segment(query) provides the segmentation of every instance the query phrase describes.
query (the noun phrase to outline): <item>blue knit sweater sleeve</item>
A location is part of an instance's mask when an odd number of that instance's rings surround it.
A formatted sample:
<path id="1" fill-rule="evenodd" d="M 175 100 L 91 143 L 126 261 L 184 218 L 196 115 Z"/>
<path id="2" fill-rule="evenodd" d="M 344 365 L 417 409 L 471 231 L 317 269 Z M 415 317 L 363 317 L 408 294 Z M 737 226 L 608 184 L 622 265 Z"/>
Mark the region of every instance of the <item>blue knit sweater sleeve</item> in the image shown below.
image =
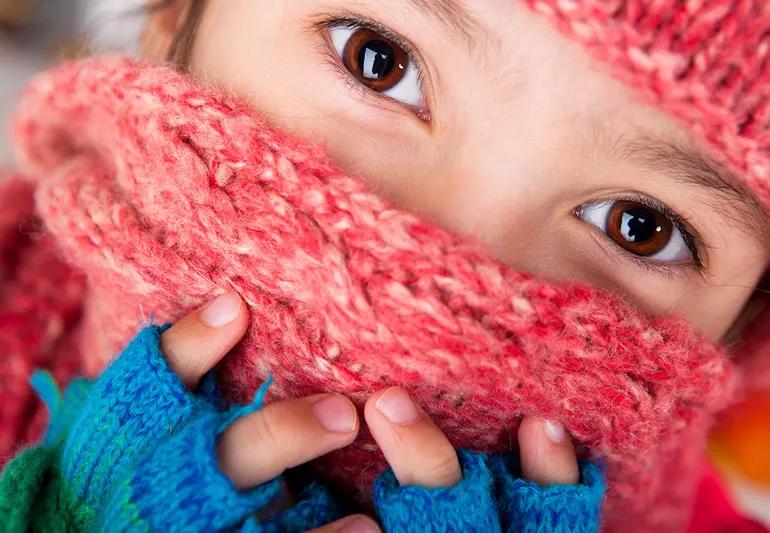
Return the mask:
<path id="1" fill-rule="evenodd" d="M 216 452 L 217 439 L 233 420 L 259 409 L 270 381 L 262 386 L 251 405 L 226 407 L 209 378 L 197 392 L 189 392 L 169 367 L 160 349 L 160 336 L 165 328 L 149 327 L 140 332 L 114 363 L 94 382 L 79 380 L 71 384 L 62 400 L 51 379 L 38 376 L 33 383 L 51 409 L 51 423 L 42 446 L 59 455 L 52 470 L 64 495 L 54 493 L 54 499 L 74 502 L 73 516 L 88 531 L 241 531 L 249 533 L 303 532 L 326 524 L 345 515 L 345 508 L 323 483 L 307 478 L 286 509 L 287 492 L 281 476 L 251 490 L 238 491 L 220 470 Z M 459 451 L 464 478 L 453 488 L 437 489 L 399 485 L 390 469 L 383 473 L 374 484 L 374 504 L 385 531 L 532 531 L 597 531 L 604 483 L 601 471 L 588 462 L 581 465 L 581 485 L 543 488 L 519 479 L 516 457 Z"/>
<path id="2" fill-rule="evenodd" d="M 600 511 L 605 489 L 604 479 L 600 468 L 592 462 L 580 462 L 581 482 L 576 485 L 558 485 L 544 487 L 520 479 L 517 456 L 509 454 L 482 454 L 461 449 L 458 453 L 464 478 L 452 488 L 427 488 L 416 486 L 399 486 L 391 470 L 387 470 L 376 482 L 374 494 L 378 515 L 386 531 L 455 532 L 564 532 L 585 533 L 599 531 Z"/>
<path id="3" fill-rule="evenodd" d="M 284 487 L 280 477 L 250 490 L 237 490 L 219 468 L 216 446 L 218 437 L 236 419 L 260 408 L 268 384 L 261 388 L 251 405 L 227 408 L 209 389 L 195 393 L 188 390 L 169 367 L 160 348 L 160 337 L 164 329 L 152 326 L 142 331 L 95 382 L 75 381 L 62 399 L 51 380 L 39 374 L 32 382 L 51 410 L 51 422 L 42 446 L 55 449 L 59 457 L 53 468 L 61 479 L 60 490 L 77 508 L 69 513 L 83 518 L 78 528 L 90 531 L 228 531 L 242 529 L 248 531 L 301 531 L 320 526 L 343 516 L 342 510 L 325 487 L 314 483 L 303 491 L 292 509 L 273 512 L 258 524 L 253 517 L 284 496 Z"/>
<path id="4" fill-rule="evenodd" d="M 488 464 L 495 478 L 497 502 L 504 531 L 529 533 L 544 533 L 593 532 L 599 530 L 601 515 L 601 506 L 606 488 L 602 468 L 594 462 L 580 461 L 580 482 L 575 485 L 555 485 L 544 487 L 521 478 L 517 456 L 509 454 L 496 454 L 488 457 Z"/>

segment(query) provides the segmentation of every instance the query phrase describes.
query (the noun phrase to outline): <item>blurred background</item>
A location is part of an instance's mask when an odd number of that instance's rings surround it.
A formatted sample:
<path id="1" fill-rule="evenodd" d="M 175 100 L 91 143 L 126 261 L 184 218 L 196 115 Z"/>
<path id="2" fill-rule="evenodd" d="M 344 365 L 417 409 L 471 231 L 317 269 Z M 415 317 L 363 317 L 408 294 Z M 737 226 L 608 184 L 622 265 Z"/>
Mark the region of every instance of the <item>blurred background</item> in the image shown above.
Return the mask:
<path id="1" fill-rule="evenodd" d="M 142 10 L 145 0 L 0 0 L 0 125 L 0 164 L 7 162 L 10 156 L 7 129 L 8 117 L 19 94 L 25 83 L 33 73 L 61 58 L 86 53 L 90 50 L 136 52 L 138 37 L 144 21 Z"/>
<path id="2" fill-rule="evenodd" d="M 146 0 L 0 0 L 0 126 L 0 165 L 9 164 L 11 158 L 7 128 L 8 118 L 25 83 L 35 72 L 60 59 L 97 52 L 114 51 L 137 53 L 139 35 L 144 23 L 142 8 Z M 745 511 L 770 525 L 770 395 L 756 395 L 729 412 L 715 432 L 711 444 L 711 454 L 715 461 L 731 480 L 734 493 Z"/>

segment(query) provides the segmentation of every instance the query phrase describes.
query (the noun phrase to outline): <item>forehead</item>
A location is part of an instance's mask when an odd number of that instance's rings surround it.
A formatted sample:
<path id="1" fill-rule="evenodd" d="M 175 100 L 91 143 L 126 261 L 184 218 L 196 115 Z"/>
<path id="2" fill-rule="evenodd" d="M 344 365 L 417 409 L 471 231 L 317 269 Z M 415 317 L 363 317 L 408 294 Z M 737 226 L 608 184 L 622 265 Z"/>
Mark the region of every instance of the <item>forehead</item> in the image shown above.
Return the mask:
<path id="1" fill-rule="evenodd" d="M 689 132 L 675 120 L 653 106 L 645 104 L 631 88 L 610 76 L 604 63 L 592 58 L 580 44 L 564 36 L 545 18 L 533 12 L 520 2 L 484 0 L 409 0 L 392 2 L 392 7 L 408 5 L 418 16 L 412 21 L 410 34 L 436 75 L 434 80 L 441 94 L 436 106 L 445 105 L 449 94 L 463 95 L 452 102 L 494 109 L 499 116 L 526 115 L 528 120 L 558 125 L 557 134 L 594 127 L 603 122 L 613 125 L 612 130 L 644 130 L 669 138 L 686 138 Z M 582 135 L 581 139 L 592 142 L 596 137 Z M 438 24 L 426 24 L 433 19 Z"/>
<path id="2" fill-rule="evenodd" d="M 438 19 L 434 29 L 446 37 L 433 36 L 442 41 L 441 79 L 454 87 L 461 87 L 466 102 L 476 96 L 478 105 L 495 107 L 499 115 L 509 115 L 508 122 L 547 125 L 548 134 L 561 139 L 572 150 L 628 162 L 668 176 L 679 185 L 690 186 L 726 202 L 736 213 L 734 218 L 757 234 L 768 234 L 768 217 L 757 199 L 727 165 L 715 159 L 706 146 L 681 122 L 656 106 L 646 103 L 634 88 L 612 77 L 605 62 L 594 59 L 581 44 L 559 32 L 549 20 L 517 2 L 453 0 L 409 0 L 408 4 L 423 16 Z M 461 63 L 460 56 L 467 63 L 447 71 L 446 64 Z M 467 72 L 476 72 L 478 76 L 468 76 Z"/>
<path id="3" fill-rule="evenodd" d="M 644 104 L 636 90 L 610 76 L 606 62 L 594 60 L 577 39 L 565 37 L 548 18 L 529 9 L 525 0 L 301 0 L 282 3 L 254 3 L 242 0 L 237 10 L 228 2 L 220 0 L 222 12 L 250 10 L 254 18 L 268 25 L 282 28 L 276 39 L 295 39 L 303 54 L 307 54 L 307 42 L 296 38 L 305 34 L 291 31 L 292 22 L 312 20 L 316 22 L 327 16 L 353 15 L 371 19 L 393 30 L 412 44 L 427 73 L 429 91 L 434 93 L 430 105 L 436 126 L 459 136 L 465 141 L 471 136 L 484 137 L 483 149 L 489 149 L 488 138 L 505 154 L 517 150 L 554 148 L 554 138 L 563 141 L 557 145 L 588 154 L 610 152 L 617 141 L 639 136 L 676 147 L 678 151 L 700 155 L 709 151 L 694 141 L 690 129 L 656 106 Z M 728 171 L 712 183 L 732 183 L 737 181 Z M 253 22 L 244 23 L 245 32 L 254 35 Z M 740 190 L 748 205 L 756 204 L 744 190 Z M 231 33 L 221 51 L 231 50 Z M 274 43 L 268 42 L 259 49 L 275 50 Z"/>

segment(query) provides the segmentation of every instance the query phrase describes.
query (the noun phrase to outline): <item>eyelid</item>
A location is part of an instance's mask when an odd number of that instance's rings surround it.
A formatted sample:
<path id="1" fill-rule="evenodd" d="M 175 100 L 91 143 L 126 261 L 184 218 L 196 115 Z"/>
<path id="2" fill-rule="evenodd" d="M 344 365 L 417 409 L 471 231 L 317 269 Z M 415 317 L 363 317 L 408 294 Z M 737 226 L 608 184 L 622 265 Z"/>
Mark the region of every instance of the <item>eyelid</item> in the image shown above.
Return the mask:
<path id="1" fill-rule="evenodd" d="M 343 16 L 330 17 L 321 24 L 326 28 L 333 26 L 352 28 L 364 28 L 375 32 L 394 42 L 403 48 L 412 59 L 416 59 L 415 47 L 403 37 L 382 24 L 373 20 L 362 17 L 348 15 Z"/>
<path id="2" fill-rule="evenodd" d="M 657 211 L 669 219 L 681 234 L 693 257 L 693 264 L 701 272 L 707 271 L 708 258 L 707 253 L 708 247 L 702 239 L 699 233 L 685 217 L 673 211 L 670 207 L 659 200 L 638 191 L 627 191 L 584 202 L 574 210 L 575 215 L 583 206 L 594 206 L 607 202 L 626 201 L 635 202 Z M 657 268 L 661 267 L 670 272 L 671 269 L 692 266 L 685 264 L 678 265 L 664 263 L 637 256 L 629 252 L 619 249 L 624 255 L 630 257 L 638 263 L 650 268 Z M 609 238 L 603 234 L 605 238 Z"/>
<path id="3" fill-rule="evenodd" d="M 631 253 L 623 249 L 613 242 L 603 233 L 599 231 L 593 231 L 592 235 L 601 249 L 610 259 L 623 261 L 625 265 L 630 260 L 638 269 L 658 275 L 665 276 L 673 279 L 685 275 L 690 275 L 695 272 L 701 273 L 700 269 L 693 269 L 693 263 L 668 263 L 648 260 L 648 259 Z"/>
<path id="4" fill-rule="evenodd" d="M 335 65 L 350 79 L 350 73 L 340 65 L 339 59 L 333 51 L 333 44 L 330 39 L 329 28 L 334 27 L 364 28 L 380 34 L 395 43 L 403 49 L 416 68 L 418 81 L 424 96 L 426 104 L 425 109 L 421 110 L 411 109 L 422 121 L 428 123 L 432 122 L 432 105 L 434 100 L 431 89 L 432 87 L 424 59 L 414 44 L 404 37 L 400 35 L 381 23 L 366 17 L 349 12 L 341 14 L 324 14 L 314 22 L 313 27 L 324 36 L 325 42 L 330 48 L 326 51 L 334 53 Z M 389 101 L 403 108 L 403 104 L 385 95 L 362 86 L 364 93 Z"/>

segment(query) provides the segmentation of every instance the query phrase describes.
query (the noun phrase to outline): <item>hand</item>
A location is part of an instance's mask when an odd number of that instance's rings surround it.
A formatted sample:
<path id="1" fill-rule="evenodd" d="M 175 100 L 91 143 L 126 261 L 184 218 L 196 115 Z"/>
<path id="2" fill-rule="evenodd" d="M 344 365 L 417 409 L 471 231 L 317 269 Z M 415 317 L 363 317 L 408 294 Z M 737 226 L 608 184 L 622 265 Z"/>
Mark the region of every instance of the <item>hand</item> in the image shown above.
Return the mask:
<path id="1" fill-rule="evenodd" d="M 510 454 L 484 455 L 455 450 L 443 433 L 401 388 L 394 387 L 376 393 L 368 400 L 364 410 L 366 423 L 393 471 L 380 476 L 374 486 L 374 503 L 383 528 L 390 531 L 414 530 L 449 531 L 566 531 L 593 533 L 599 530 L 600 516 L 604 485 L 600 469 L 594 464 L 578 464 L 572 440 L 559 424 L 530 417 L 523 420 L 518 431 L 519 450 L 518 459 Z"/>
<path id="2" fill-rule="evenodd" d="M 221 410 L 208 389 L 192 392 L 203 375 L 231 349 L 246 331 L 246 307 L 236 295 L 223 295 L 169 329 L 152 326 L 143 329 L 96 380 L 74 379 L 62 397 L 50 375 L 38 374 L 34 384 L 51 410 L 51 421 L 43 443 L 23 453 L 9 464 L 0 477 L 4 519 L 20 531 L 54 523 L 70 529 L 228 530 L 257 531 L 255 511 L 283 511 L 267 525 L 294 531 L 323 526 L 315 532 L 379 531 L 378 525 L 368 517 L 355 515 L 338 520 L 344 509 L 323 484 L 313 483 L 305 486 L 290 509 L 277 508 L 283 498 L 281 472 L 352 442 L 360 426 L 354 406 L 343 396 L 327 393 L 263 406 L 259 398 L 249 407 Z M 365 405 L 365 418 L 391 467 L 375 481 L 373 498 L 380 521 L 390 530 L 554 530 L 567 523 L 581 531 L 597 532 L 605 486 L 601 467 L 589 462 L 580 462 L 581 485 L 564 485 L 577 479 L 574 450 L 564 431 L 533 419 L 525 420 L 519 430 L 522 464 L 511 454 L 487 454 L 453 449 L 448 440 L 402 389 L 394 387 L 375 393 Z M 528 480 L 561 485 L 540 490 L 535 483 L 521 479 L 521 471 Z M 52 478 L 53 485 L 41 491 L 40 480 Z M 33 508 L 46 510 L 43 514 L 29 512 Z"/>
<path id="3" fill-rule="evenodd" d="M 317 394 L 308 397 L 269 403 L 258 411 L 237 420 L 225 430 L 218 442 L 218 454 L 221 471 L 240 489 L 252 488 L 279 476 L 287 469 L 300 465 L 353 442 L 359 430 L 359 421 L 355 407 L 349 399 L 337 394 Z M 194 389 L 201 378 L 227 354 L 244 335 L 248 324 L 247 307 L 237 295 L 232 293 L 220 296 L 189 315 L 162 334 L 161 341 L 162 350 L 171 368 L 189 389 Z M 349 532 L 376 532 L 380 530 L 374 521 L 363 515 L 354 515 L 342 519 L 314 531 L 318 533 Z"/>
<path id="4" fill-rule="evenodd" d="M 239 489 L 253 487 L 280 475 L 284 470 L 304 463 L 351 443 L 357 435 L 359 422 L 355 408 L 346 397 L 334 394 L 319 394 L 304 398 L 274 402 L 232 424 L 221 437 L 218 448 L 221 469 Z M 392 387 L 372 394 L 365 407 L 365 418 L 371 432 L 401 485 L 420 485 L 426 487 L 452 487 L 462 478 L 456 451 L 441 431 L 400 387 Z M 171 367 L 188 387 L 194 388 L 200 378 L 222 358 L 240 339 L 246 331 L 248 318 L 246 306 L 236 294 L 225 294 L 191 314 L 163 334 L 161 345 Z M 578 483 L 579 473 L 574 447 L 570 438 L 559 424 L 532 418 L 524 418 L 518 433 L 522 474 L 524 478 L 542 485 Z M 354 515 L 316 531 L 342 531 L 352 527 L 357 531 L 376 531 L 376 525 L 367 517 Z"/>
<path id="5" fill-rule="evenodd" d="M 392 387 L 376 393 L 368 400 L 365 409 L 365 419 L 372 434 L 382 451 L 401 485 L 420 485 L 429 488 L 454 486 L 462 477 L 456 451 L 441 431 L 401 388 Z M 578 464 L 572 440 L 560 424 L 529 417 L 523 420 L 518 431 L 519 451 L 523 478 L 544 486 L 559 484 L 576 484 L 579 480 Z"/>

